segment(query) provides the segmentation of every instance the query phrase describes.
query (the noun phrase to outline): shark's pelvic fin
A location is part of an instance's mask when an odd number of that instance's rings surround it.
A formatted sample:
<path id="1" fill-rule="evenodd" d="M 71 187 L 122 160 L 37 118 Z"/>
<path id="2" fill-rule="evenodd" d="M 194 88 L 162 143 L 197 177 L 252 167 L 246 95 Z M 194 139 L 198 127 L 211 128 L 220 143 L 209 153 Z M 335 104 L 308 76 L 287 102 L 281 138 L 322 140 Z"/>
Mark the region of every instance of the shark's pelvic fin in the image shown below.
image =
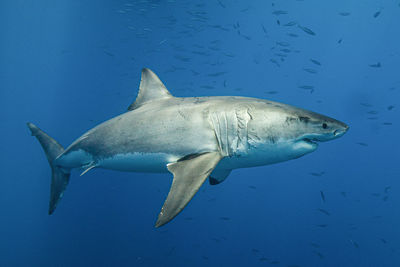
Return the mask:
<path id="1" fill-rule="evenodd" d="M 49 209 L 49 214 L 52 214 L 63 195 L 64 191 L 68 185 L 70 174 L 68 170 L 61 169 L 61 168 L 54 164 L 54 160 L 62 153 L 63 153 L 64 149 L 60 144 L 32 123 L 27 123 L 32 135 L 36 137 L 40 143 L 46 155 L 52 171 L 51 187 Z"/>
<path id="2" fill-rule="evenodd" d="M 207 153 L 201 153 L 196 157 L 192 156 L 188 159 L 169 164 L 167 166 L 168 170 L 173 174 L 173 181 L 169 193 L 156 222 L 155 227 L 159 227 L 167 223 L 174 218 L 177 214 L 183 210 L 183 209 L 193 197 L 200 187 L 216 166 L 223 156 L 218 152 L 211 152 Z"/>
<path id="3" fill-rule="evenodd" d="M 173 97 L 161 81 L 156 74 L 149 69 L 143 67 L 142 74 L 139 89 L 138 95 L 135 101 L 128 108 L 129 111 L 135 109 L 139 107 L 145 103 L 150 101 Z"/>
<path id="4" fill-rule="evenodd" d="M 232 170 L 223 169 L 219 169 L 217 168 L 210 174 L 209 181 L 210 185 L 215 185 L 219 184 L 225 180 L 228 177 Z"/>

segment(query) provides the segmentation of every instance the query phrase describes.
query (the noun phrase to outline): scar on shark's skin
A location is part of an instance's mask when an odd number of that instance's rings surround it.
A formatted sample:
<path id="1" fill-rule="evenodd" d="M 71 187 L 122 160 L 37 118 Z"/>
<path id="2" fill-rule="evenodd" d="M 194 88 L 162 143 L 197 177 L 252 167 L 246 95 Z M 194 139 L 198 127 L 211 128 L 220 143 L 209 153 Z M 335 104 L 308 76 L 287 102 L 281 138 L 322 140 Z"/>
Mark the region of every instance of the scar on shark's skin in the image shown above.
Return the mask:
<path id="1" fill-rule="evenodd" d="M 137 99 L 129 107 L 127 112 L 98 125 L 84 134 L 65 149 L 56 141 L 32 123 L 28 123 L 31 134 L 37 138 L 45 152 L 52 171 L 52 176 L 49 209 L 49 214 L 53 213 L 64 193 L 69 181 L 71 169 L 81 169 L 81 176 L 94 168 L 101 168 L 134 172 L 168 172 L 173 174 L 173 182 L 155 225 L 159 227 L 171 221 L 189 202 L 207 178 L 212 186 L 224 181 L 233 169 L 267 165 L 298 158 L 316 150 L 319 142 L 331 140 L 342 136 L 348 129 L 347 125 L 337 120 L 306 110 L 280 103 L 262 99 L 232 96 L 208 97 L 174 97 L 151 69 L 143 68 Z"/>

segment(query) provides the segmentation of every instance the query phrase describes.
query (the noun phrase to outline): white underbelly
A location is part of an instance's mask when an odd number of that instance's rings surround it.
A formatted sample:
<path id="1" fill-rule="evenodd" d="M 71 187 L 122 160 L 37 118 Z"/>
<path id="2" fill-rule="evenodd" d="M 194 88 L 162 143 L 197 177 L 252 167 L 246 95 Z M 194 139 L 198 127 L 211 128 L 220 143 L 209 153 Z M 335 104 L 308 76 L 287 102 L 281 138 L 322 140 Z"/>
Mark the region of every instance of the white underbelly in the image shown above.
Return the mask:
<path id="1" fill-rule="evenodd" d="M 264 145 L 262 145 L 248 149 L 245 153 L 222 159 L 218 166 L 223 169 L 229 169 L 244 168 L 260 166 L 273 164 L 290 160 L 298 158 L 302 156 L 315 150 L 316 147 L 312 148 L 311 149 L 309 145 L 297 144 L 283 142 L 279 143 Z"/>
<path id="2" fill-rule="evenodd" d="M 162 153 L 136 153 L 120 154 L 114 155 L 113 157 L 105 158 L 98 162 L 97 167 L 108 169 L 123 171 L 134 172 L 153 172 L 157 173 L 162 172 L 169 172 L 166 166 L 168 163 L 178 161 L 179 157 L 168 154 Z"/>

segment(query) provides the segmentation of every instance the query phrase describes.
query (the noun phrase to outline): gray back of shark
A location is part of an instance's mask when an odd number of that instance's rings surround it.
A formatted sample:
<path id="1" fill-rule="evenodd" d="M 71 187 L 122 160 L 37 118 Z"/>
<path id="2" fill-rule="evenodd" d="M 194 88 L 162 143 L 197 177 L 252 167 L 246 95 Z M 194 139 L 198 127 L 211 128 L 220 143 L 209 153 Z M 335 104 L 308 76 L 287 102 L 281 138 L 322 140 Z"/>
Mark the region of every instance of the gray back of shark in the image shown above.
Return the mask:
<path id="1" fill-rule="evenodd" d="M 251 167 L 272 164 L 300 157 L 315 150 L 319 142 L 331 140 L 341 136 L 347 131 L 348 126 L 340 121 L 309 111 L 281 103 L 255 98 L 229 96 L 219 97 L 195 97 L 181 98 L 172 96 L 157 76 L 150 69 L 143 69 L 139 92 L 135 102 L 130 105 L 127 112 L 98 125 L 81 136 L 66 149 L 32 123 L 27 123 L 32 135 L 36 136 L 44 150 L 52 170 L 52 175 L 49 214 L 53 213 L 68 183 L 71 170 L 75 168 L 84 170 L 81 175 L 94 168 L 104 168 L 124 171 L 141 172 L 170 172 L 174 175 L 171 188 L 156 222 L 156 228 L 172 220 L 185 207 L 207 178 L 212 185 L 218 184 L 225 180 L 233 169 Z"/>

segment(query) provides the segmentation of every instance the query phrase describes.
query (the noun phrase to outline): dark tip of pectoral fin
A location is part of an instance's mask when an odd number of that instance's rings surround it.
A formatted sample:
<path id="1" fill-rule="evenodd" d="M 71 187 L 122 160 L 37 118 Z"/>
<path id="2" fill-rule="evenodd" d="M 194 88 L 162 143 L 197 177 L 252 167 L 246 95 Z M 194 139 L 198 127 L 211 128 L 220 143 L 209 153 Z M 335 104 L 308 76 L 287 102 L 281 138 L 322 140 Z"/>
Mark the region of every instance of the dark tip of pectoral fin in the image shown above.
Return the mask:
<path id="1" fill-rule="evenodd" d="M 212 185 L 216 185 L 220 183 L 218 180 L 210 176 L 209 179 L 209 184 Z"/>
<path id="2" fill-rule="evenodd" d="M 155 227 L 159 227 L 169 222 L 180 213 L 193 197 L 218 163 L 222 157 L 219 152 L 207 152 L 194 157 L 187 157 L 188 159 L 180 161 L 167 165 L 168 170 L 174 175 L 171 187 L 157 220 Z"/>

